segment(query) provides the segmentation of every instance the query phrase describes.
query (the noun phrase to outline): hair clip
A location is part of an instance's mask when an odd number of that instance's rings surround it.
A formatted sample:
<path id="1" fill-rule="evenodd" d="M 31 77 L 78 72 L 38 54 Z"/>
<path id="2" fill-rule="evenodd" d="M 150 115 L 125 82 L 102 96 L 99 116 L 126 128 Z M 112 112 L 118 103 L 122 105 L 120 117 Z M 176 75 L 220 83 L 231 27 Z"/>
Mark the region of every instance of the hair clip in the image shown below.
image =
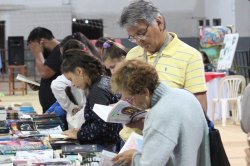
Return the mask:
<path id="1" fill-rule="evenodd" d="M 104 42 L 103 44 L 103 48 L 107 49 L 108 48 L 112 46 L 107 42 Z"/>

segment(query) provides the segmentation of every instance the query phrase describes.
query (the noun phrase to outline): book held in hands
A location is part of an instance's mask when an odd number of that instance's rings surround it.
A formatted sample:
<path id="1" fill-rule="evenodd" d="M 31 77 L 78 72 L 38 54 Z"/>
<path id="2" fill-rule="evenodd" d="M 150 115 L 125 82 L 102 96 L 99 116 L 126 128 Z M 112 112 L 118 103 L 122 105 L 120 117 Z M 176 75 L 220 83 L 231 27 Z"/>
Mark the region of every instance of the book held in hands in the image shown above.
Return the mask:
<path id="1" fill-rule="evenodd" d="M 123 153 L 125 151 L 132 149 L 136 149 L 136 150 L 141 152 L 142 151 L 143 137 L 143 136 L 138 134 L 134 132 L 132 132 L 128 139 L 125 143 L 123 147 L 122 148 L 119 153 Z"/>
<path id="2" fill-rule="evenodd" d="M 95 104 L 93 110 L 100 118 L 106 122 L 117 123 L 127 124 L 145 117 L 147 111 L 145 111 L 133 106 L 126 101 L 122 100 L 120 100 L 120 101 L 113 105 L 106 106 L 108 105 Z"/>
<path id="3" fill-rule="evenodd" d="M 17 80 L 25 82 L 31 84 L 38 86 L 40 86 L 40 83 L 36 82 L 32 80 L 31 80 L 25 76 L 20 74 L 18 74 L 16 78 Z"/>

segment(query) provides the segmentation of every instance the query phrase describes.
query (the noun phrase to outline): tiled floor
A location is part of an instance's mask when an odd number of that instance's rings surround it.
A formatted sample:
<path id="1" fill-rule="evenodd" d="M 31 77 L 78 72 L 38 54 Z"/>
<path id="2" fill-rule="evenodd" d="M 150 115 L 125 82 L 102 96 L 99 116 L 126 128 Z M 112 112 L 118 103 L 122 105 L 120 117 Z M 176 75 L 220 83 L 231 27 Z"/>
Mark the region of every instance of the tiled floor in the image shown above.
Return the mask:
<path id="1" fill-rule="evenodd" d="M 220 131 L 223 143 L 228 156 L 231 164 L 233 166 L 242 166 L 246 165 L 245 162 L 244 158 L 245 154 L 244 153 L 244 149 L 248 146 L 246 140 L 246 134 L 242 132 L 240 126 L 238 125 L 233 125 L 231 121 L 227 122 L 228 125 L 226 127 L 222 127 L 220 122 L 216 122 L 216 126 Z M 16 94 L 18 95 L 12 96 L 8 96 L 7 93 L 8 95 L 7 89 L 8 91 L 7 83 L 5 82 L 0 82 L 0 92 L 2 92 L 7 95 L 3 96 L 5 97 L 0 97 L 1 102 L 0 103 L 9 103 L 9 104 L 17 102 L 31 102 L 38 113 L 41 113 L 42 111 L 41 107 L 38 100 L 37 92 L 29 91 L 28 90 L 28 95 L 22 96 L 20 92 Z"/>

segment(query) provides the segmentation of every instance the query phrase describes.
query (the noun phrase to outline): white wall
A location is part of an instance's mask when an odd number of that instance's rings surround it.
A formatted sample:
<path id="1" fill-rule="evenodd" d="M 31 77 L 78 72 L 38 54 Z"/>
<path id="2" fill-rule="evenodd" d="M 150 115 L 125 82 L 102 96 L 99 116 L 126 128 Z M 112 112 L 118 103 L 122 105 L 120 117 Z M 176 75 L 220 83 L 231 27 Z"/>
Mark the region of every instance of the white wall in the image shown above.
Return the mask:
<path id="1" fill-rule="evenodd" d="M 1 20 L 7 21 L 5 22 L 6 28 L 6 32 L 5 36 L 7 41 L 8 36 L 24 36 L 25 41 L 26 40 L 31 30 L 35 27 L 40 26 L 45 27 L 51 30 L 57 39 L 62 39 L 67 35 L 71 34 L 71 22 L 72 18 L 71 13 L 71 8 L 67 7 L 63 7 L 59 8 L 28 8 L 21 10 L 15 10 L 7 12 L 5 12 L 4 17 L 0 17 L 0 21 Z"/>
<path id="2" fill-rule="evenodd" d="M 62 0 L 0 0 L 0 4 L 4 4 L 15 5 L 23 5 L 27 7 L 43 7 L 47 6 L 48 7 L 61 6 L 62 4 Z"/>
<path id="3" fill-rule="evenodd" d="M 197 17 L 204 17 L 204 11 L 203 13 L 204 4 L 202 0 L 191 0 L 187 1 L 179 0 L 153 0 L 153 3 L 158 7 L 164 15 L 166 19 L 167 25 L 167 30 L 176 32 L 179 36 L 184 37 L 190 37 L 197 36 L 198 32 L 197 26 L 198 28 Z M 73 9 L 73 16 L 77 17 L 77 18 L 81 19 L 88 18 L 86 19 L 100 18 L 104 20 L 104 34 L 109 36 L 126 38 L 127 36 L 124 30 L 119 27 L 118 22 L 122 10 L 129 2 L 129 0 L 95 0 L 93 4 L 93 0 L 75 0 L 71 2 Z"/>
<path id="4" fill-rule="evenodd" d="M 230 25 L 235 25 L 235 0 L 209 0 L 205 0 L 205 14 L 206 18 L 210 20 L 210 25 L 212 25 L 212 19 L 217 18 L 221 18 L 221 25 L 225 25 L 223 26 Z M 248 0 L 244 0 L 246 1 Z M 239 0 L 236 0 L 237 1 Z"/>
<path id="5" fill-rule="evenodd" d="M 237 32 L 239 32 L 241 37 L 249 37 L 250 35 L 250 1 L 248 0 L 236 0 L 235 10 L 236 12 L 236 28 Z"/>
<path id="6" fill-rule="evenodd" d="M 66 6 L 72 6 L 72 15 L 77 18 L 82 19 L 86 18 L 93 19 L 104 19 L 104 32 L 107 36 L 111 36 L 119 38 L 126 38 L 127 36 L 126 32 L 118 26 L 118 22 L 121 12 L 122 8 L 128 4 L 130 0 L 62 0 L 0 0 L 0 11 L 1 9 L 1 5 L 19 5 L 19 7 L 24 8 L 23 10 L 15 11 L 10 12 L 9 20 L 6 20 L 6 29 L 7 31 L 6 36 L 11 35 L 17 35 L 21 33 L 27 33 L 31 29 L 30 27 L 37 25 L 35 24 L 49 25 L 48 28 L 52 27 L 52 30 L 56 28 L 52 25 L 58 20 L 54 19 L 53 21 L 53 14 L 50 12 L 44 15 L 49 18 L 44 18 L 43 13 L 39 11 L 40 15 L 35 13 L 36 9 L 33 9 L 34 13 L 31 11 L 33 8 L 40 8 L 42 12 L 42 8 L 46 11 L 48 7 L 57 7 L 59 11 L 59 9 Z M 170 31 L 174 31 L 181 37 L 192 37 L 197 36 L 197 19 L 200 15 L 204 15 L 203 8 L 203 1 L 195 0 L 191 0 L 187 1 L 179 0 L 171 1 L 173 0 L 153 0 L 153 3 L 160 8 L 165 17 L 167 21 L 167 29 Z M 67 27 L 69 24 L 62 26 L 55 26 L 60 29 L 55 32 L 61 32 L 60 28 L 64 27 L 67 32 L 65 32 L 58 36 L 61 36 L 69 32 L 69 27 L 71 30 L 71 25 Z M 20 23 L 22 25 L 17 25 Z M 25 24 L 22 22 L 26 22 Z M 19 13 L 20 15 L 16 14 Z"/>
<path id="7" fill-rule="evenodd" d="M 128 4 L 130 0 L 41 0 L 0 0 L 0 20 L 6 20 L 6 37 L 9 35 L 23 35 L 26 37 L 30 30 L 35 26 L 46 26 L 52 30 L 58 39 L 60 39 L 71 33 L 71 20 L 73 16 L 79 19 L 103 19 L 104 23 L 104 35 L 120 38 L 126 38 L 127 36 L 126 32 L 118 26 L 118 22 L 122 8 Z M 222 25 L 232 24 L 237 26 L 236 30 L 242 35 L 249 35 L 250 20 L 249 17 L 250 6 L 248 0 L 190 0 L 186 1 L 180 0 L 152 0 L 155 5 L 159 7 L 166 19 L 167 27 L 168 31 L 173 31 L 177 33 L 179 37 L 198 37 L 198 20 L 206 18 L 210 19 L 211 22 L 213 18 L 221 18 L 222 22 Z M 18 5 L 23 10 L 16 10 L 4 11 L 4 5 Z"/>

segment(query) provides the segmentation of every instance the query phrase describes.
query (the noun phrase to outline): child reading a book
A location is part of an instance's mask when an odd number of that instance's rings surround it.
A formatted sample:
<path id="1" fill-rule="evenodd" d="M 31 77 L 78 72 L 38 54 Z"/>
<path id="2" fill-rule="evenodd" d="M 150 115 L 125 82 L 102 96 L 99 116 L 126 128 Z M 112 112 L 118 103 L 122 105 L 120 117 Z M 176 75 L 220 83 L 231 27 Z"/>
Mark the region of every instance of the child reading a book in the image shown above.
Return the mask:
<path id="1" fill-rule="evenodd" d="M 84 117 L 84 109 L 86 101 L 85 92 L 82 90 L 73 86 L 71 86 L 71 81 L 67 80 L 63 74 L 62 75 L 57 77 L 56 79 L 52 81 L 51 86 L 52 91 L 55 97 L 60 105 L 67 113 L 66 118 L 68 126 L 68 129 L 76 128 L 80 128 L 83 123 L 85 122 Z M 60 44 L 60 48 L 62 55 L 66 51 L 70 49 L 79 49 L 84 50 L 90 54 L 88 55 L 92 55 L 97 57 L 100 58 L 100 57 L 97 51 L 94 46 L 89 40 L 86 36 L 79 32 L 78 32 L 71 35 L 67 36 L 62 40 Z"/>
<path id="2" fill-rule="evenodd" d="M 157 166 L 161 165 L 196 166 L 210 166 L 209 143 L 209 133 L 204 113 L 200 104 L 193 94 L 186 90 L 170 88 L 159 81 L 159 78 L 156 69 L 151 65 L 145 62 L 137 60 L 130 60 L 121 65 L 121 66 L 112 76 L 112 87 L 113 91 L 122 93 L 122 99 L 128 101 L 132 105 L 143 110 L 150 109 L 143 123 L 139 126 L 140 123 L 134 122 L 125 125 L 133 127 L 143 128 L 143 138 L 142 151 L 129 150 L 117 155 L 113 160 L 117 165 L 130 165 L 132 160 L 132 165 L 152 165 Z"/>
<path id="3" fill-rule="evenodd" d="M 111 74 L 113 74 L 119 66 L 119 65 L 125 58 L 127 53 L 127 49 L 121 44 L 110 40 L 107 40 L 107 41 L 103 43 L 103 49 L 102 60 L 106 68 L 110 70 L 111 72 Z"/>
<path id="4" fill-rule="evenodd" d="M 110 78 L 103 75 L 104 71 L 104 68 L 99 60 L 83 51 L 78 49 L 73 49 L 65 52 L 64 55 L 64 59 L 62 65 L 62 71 L 65 77 L 72 82 L 72 85 L 83 90 L 89 89 L 88 90 L 87 100 L 84 110 L 85 123 L 83 124 L 79 130 L 75 129 L 71 129 L 63 133 L 73 139 L 77 139 L 82 144 L 100 144 L 104 146 L 113 145 L 120 142 L 119 136 L 119 132 L 122 126 L 119 124 L 109 123 L 105 122 L 92 111 L 94 104 L 99 104 L 108 105 L 117 102 L 117 97 L 111 92 L 110 87 Z"/>

